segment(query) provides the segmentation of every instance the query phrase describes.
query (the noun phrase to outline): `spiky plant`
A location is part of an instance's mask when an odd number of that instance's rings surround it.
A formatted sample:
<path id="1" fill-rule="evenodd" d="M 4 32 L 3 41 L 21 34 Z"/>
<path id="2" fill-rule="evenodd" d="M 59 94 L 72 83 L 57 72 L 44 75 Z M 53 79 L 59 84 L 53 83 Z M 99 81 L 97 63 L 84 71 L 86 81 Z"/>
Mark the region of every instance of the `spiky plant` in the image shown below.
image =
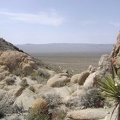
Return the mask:
<path id="1" fill-rule="evenodd" d="M 106 98 L 110 98 L 111 100 L 115 101 L 115 106 L 111 114 L 111 118 L 110 118 L 111 120 L 112 116 L 116 109 L 118 110 L 117 119 L 118 120 L 120 120 L 120 75 L 116 74 L 115 70 L 113 68 L 113 73 L 114 79 L 110 74 L 106 74 L 103 78 L 101 78 L 99 82 L 98 80 L 98 84 L 100 85 L 100 87 L 103 91 L 101 95 Z"/>

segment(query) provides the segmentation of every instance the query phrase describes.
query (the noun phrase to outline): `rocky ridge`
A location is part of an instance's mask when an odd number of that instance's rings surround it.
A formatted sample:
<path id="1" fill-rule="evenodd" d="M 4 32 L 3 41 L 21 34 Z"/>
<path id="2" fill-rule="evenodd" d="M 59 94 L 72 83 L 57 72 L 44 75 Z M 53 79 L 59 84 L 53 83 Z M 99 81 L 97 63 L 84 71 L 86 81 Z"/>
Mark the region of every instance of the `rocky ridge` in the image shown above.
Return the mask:
<path id="1" fill-rule="evenodd" d="M 104 100 L 97 94 L 100 92 L 97 86 L 97 77 L 103 75 L 107 72 L 112 73 L 112 66 L 115 66 L 117 72 L 119 72 L 120 64 L 120 32 L 117 38 L 117 42 L 114 47 L 110 55 L 103 55 L 100 60 L 98 64 L 99 68 L 95 68 L 90 65 L 87 70 L 80 73 L 76 75 L 70 76 L 67 70 L 62 71 L 61 73 L 57 73 L 47 68 L 43 68 L 42 66 L 38 65 L 34 58 L 20 50 L 11 44 L 0 38 L 0 97 L 0 114 L 1 120 L 25 120 L 23 119 L 30 120 L 34 120 L 35 118 L 34 113 L 38 111 L 42 111 L 40 114 L 42 117 L 37 120 L 41 120 L 80 120 L 108 120 L 109 116 L 109 109 L 105 109 L 103 104 L 102 104 Z M 33 113 L 29 112 L 29 108 Z"/>
<path id="2" fill-rule="evenodd" d="M 2 38 L 0 38 L 0 51 L 12 50 L 22 52 L 24 52 L 18 48 L 11 43 L 10 43 L 6 41 Z"/>

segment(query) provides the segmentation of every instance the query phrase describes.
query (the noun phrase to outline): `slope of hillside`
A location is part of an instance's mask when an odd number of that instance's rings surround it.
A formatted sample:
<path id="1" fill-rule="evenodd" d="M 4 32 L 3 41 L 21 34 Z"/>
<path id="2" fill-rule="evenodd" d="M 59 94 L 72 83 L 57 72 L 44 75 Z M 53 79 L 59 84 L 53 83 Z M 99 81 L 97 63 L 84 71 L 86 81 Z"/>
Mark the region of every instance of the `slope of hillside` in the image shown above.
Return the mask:
<path id="1" fill-rule="evenodd" d="M 2 38 L 0 38 L 0 51 L 13 50 L 15 51 L 24 52 L 12 44 L 6 41 Z"/>

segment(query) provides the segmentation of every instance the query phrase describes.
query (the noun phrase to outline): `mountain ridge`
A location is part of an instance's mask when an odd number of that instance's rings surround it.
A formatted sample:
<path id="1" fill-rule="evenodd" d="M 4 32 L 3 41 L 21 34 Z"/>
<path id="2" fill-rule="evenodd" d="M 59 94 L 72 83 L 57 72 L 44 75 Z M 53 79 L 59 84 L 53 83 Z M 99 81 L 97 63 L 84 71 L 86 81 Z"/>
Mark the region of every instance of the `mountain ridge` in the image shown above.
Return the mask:
<path id="1" fill-rule="evenodd" d="M 100 53 L 108 53 L 112 50 L 113 46 L 113 44 L 97 44 L 81 43 L 51 43 L 49 44 L 29 44 L 15 45 L 19 48 L 28 53 L 82 53 L 80 52 L 85 53 L 83 52 L 88 53 L 97 53 L 95 52 Z"/>

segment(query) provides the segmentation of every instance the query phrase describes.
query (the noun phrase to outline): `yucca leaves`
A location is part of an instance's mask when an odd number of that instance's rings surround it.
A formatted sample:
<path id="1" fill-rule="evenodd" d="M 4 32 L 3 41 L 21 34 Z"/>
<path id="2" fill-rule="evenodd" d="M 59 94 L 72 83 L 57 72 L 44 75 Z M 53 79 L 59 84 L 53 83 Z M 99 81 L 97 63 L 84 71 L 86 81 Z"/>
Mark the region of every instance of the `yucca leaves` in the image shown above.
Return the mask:
<path id="1" fill-rule="evenodd" d="M 105 74 L 107 75 L 99 81 L 98 80 L 98 84 L 99 84 L 101 89 L 105 92 L 103 95 L 104 97 L 108 97 L 118 100 L 120 99 L 120 83 L 119 82 L 114 80 L 109 74 Z M 115 76 L 117 78 L 118 78 L 116 73 Z"/>
<path id="2" fill-rule="evenodd" d="M 111 117 L 111 119 L 114 112 L 117 107 L 119 108 L 120 106 L 120 75 L 116 75 L 118 74 L 116 73 L 114 67 L 113 69 L 113 74 L 114 78 L 112 78 L 112 76 L 108 74 L 106 74 L 106 76 L 98 81 L 98 83 L 103 92 L 101 94 L 105 99 L 107 97 L 116 101 L 116 104 L 112 112 Z M 118 113 L 118 120 L 119 120 L 119 116 L 120 117 Z M 120 112 L 119 110 L 118 112 Z"/>

